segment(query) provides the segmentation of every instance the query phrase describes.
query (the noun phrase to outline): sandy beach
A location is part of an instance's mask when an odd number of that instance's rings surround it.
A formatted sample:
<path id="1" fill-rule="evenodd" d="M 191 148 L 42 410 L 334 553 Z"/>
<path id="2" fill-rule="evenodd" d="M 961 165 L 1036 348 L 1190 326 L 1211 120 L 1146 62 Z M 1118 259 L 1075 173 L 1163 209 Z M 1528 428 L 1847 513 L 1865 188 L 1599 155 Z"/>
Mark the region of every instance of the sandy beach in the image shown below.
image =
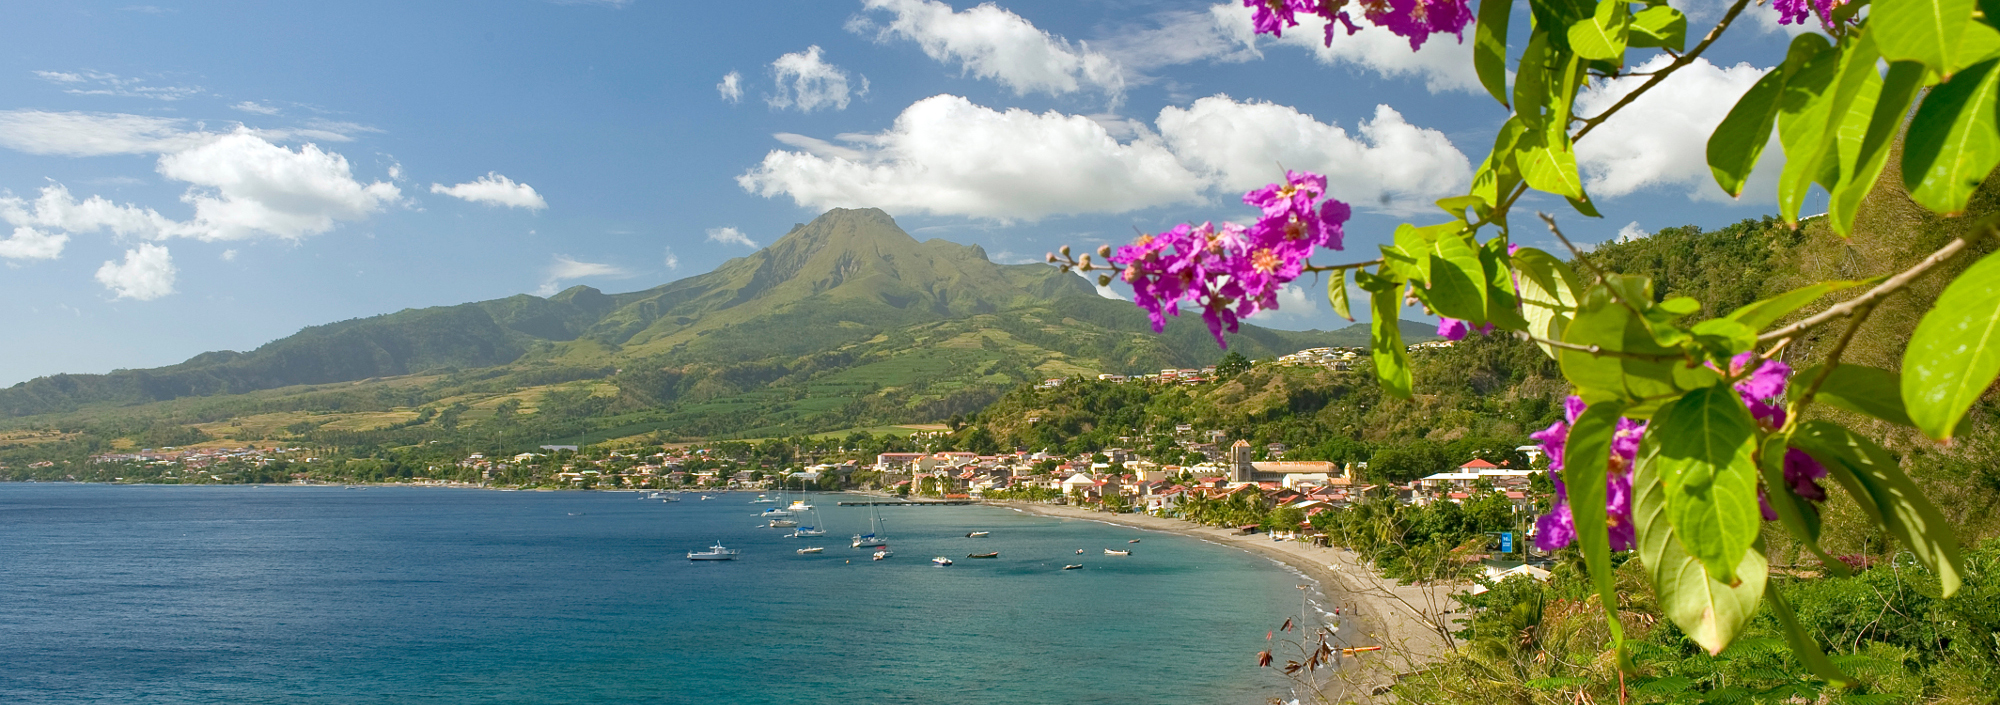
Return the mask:
<path id="1" fill-rule="evenodd" d="M 1446 595 L 1464 587 L 1397 585 L 1395 581 L 1382 578 L 1362 564 L 1354 553 L 1340 548 L 1324 548 L 1297 541 L 1275 541 L 1267 534 L 1241 535 L 1230 529 L 1203 526 L 1182 520 L 1129 513 L 1116 514 L 1060 505 L 1010 501 L 987 501 L 991 505 L 1052 517 L 1103 522 L 1136 528 L 1178 534 L 1248 551 L 1288 565 L 1316 584 L 1319 603 L 1326 612 L 1339 608 L 1342 640 L 1352 646 L 1385 646 L 1377 660 L 1394 672 L 1404 672 L 1437 658 L 1446 648 L 1444 640 L 1426 623 L 1423 612 L 1451 619 L 1457 607 Z"/>

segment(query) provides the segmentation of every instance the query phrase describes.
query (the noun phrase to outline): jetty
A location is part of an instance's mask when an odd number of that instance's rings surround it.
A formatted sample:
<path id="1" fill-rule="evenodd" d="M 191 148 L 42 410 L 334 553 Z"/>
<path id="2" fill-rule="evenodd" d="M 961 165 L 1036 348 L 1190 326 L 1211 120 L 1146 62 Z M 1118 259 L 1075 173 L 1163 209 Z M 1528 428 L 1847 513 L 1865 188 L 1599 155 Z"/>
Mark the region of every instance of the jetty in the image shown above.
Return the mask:
<path id="1" fill-rule="evenodd" d="M 940 501 L 897 501 L 837 502 L 837 506 L 863 506 L 874 507 L 878 506 L 899 507 L 924 506 L 961 506 L 978 504 L 973 500 L 942 500 Z"/>

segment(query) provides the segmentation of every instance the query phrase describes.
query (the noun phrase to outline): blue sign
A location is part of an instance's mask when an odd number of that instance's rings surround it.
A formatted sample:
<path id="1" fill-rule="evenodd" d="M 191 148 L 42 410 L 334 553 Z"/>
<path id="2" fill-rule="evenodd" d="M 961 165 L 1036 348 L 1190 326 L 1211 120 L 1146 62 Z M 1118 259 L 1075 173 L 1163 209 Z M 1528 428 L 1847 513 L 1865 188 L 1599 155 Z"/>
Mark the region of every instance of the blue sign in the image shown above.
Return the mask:
<path id="1" fill-rule="evenodd" d="M 1513 532 L 1501 532 L 1501 553 L 1510 553 L 1514 552 L 1514 547 Z"/>

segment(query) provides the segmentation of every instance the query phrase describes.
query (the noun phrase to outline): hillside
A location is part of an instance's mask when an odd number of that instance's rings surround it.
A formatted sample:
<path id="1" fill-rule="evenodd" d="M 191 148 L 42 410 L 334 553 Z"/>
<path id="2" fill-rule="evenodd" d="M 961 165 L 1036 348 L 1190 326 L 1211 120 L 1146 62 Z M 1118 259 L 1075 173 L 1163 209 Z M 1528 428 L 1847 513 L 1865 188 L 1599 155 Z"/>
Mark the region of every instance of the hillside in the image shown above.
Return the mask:
<path id="1" fill-rule="evenodd" d="M 598 439 L 656 433 L 678 438 L 794 433 L 887 423 L 930 421 L 975 411 L 1013 386 L 1050 377 L 1140 372 L 1213 363 L 1221 354 L 1198 319 L 1175 320 L 1164 335 L 1151 333 L 1143 315 L 1126 302 L 1103 299 L 1083 279 L 1043 265 L 997 265 L 979 247 L 912 239 L 882 210 L 835 210 L 793 229 L 766 248 L 702 274 L 641 291 L 609 294 L 581 285 L 547 298 L 524 295 L 445 307 L 417 309 L 317 326 L 246 352 L 210 352 L 169 367 L 41 378 L 0 390 L 0 413 L 12 428 L 61 427 L 132 439 L 157 425 L 198 426 L 205 437 L 244 440 L 297 438 L 314 432 L 446 434 L 500 414 L 511 421 L 486 430 L 521 441 Z M 1248 326 L 1230 338 L 1234 349 L 1256 358 L 1319 345 L 1364 345 L 1367 327 L 1297 333 Z M 1417 341 L 1433 336 L 1427 325 L 1406 322 L 1407 336 Z"/>

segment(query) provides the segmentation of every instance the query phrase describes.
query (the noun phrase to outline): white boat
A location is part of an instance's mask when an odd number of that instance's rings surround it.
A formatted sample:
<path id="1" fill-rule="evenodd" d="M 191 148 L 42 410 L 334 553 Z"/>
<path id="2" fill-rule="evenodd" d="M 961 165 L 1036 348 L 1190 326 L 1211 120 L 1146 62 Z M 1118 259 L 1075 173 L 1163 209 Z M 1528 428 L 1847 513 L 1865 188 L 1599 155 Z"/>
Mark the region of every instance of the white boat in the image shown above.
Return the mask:
<path id="1" fill-rule="evenodd" d="M 790 511 L 797 512 L 809 511 L 816 508 L 802 500 L 794 500 L 786 509 Z"/>
<path id="2" fill-rule="evenodd" d="M 765 510 L 759 516 L 768 518 L 779 517 L 789 517 L 794 516 L 794 513 L 786 510 L 774 507 Z"/>
<path id="3" fill-rule="evenodd" d="M 824 547 L 808 547 L 806 548 L 801 548 L 796 551 L 799 554 L 816 554 L 824 552 Z"/>
<path id="4" fill-rule="evenodd" d="M 789 536 L 793 538 L 803 538 L 824 536 L 826 532 L 823 528 L 819 528 L 822 524 L 816 509 L 812 511 L 812 524 L 800 526 L 792 532 Z"/>
<path id="5" fill-rule="evenodd" d="M 775 500 L 770 499 L 765 496 L 760 494 L 756 500 L 752 500 L 749 504 L 766 504 L 775 503 Z"/>
<path id="6" fill-rule="evenodd" d="M 707 551 L 699 552 L 689 552 L 686 557 L 691 561 L 716 560 L 734 560 L 740 551 L 725 548 L 719 542 Z"/>
<path id="7" fill-rule="evenodd" d="M 870 533 L 864 534 L 858 534 L 853 537 L 852 547 L 856 548 L 871 547 L 887 547 L 886 537 L 882 536 L 880 525 L 879 509 L 871 508 L 871 516 Z"/>
<path id="8" fill-rule="evenodd" d="M 1074 570 L 1083 568 L 1083 565 L 1079 564 L 1071 564 L 1063 566 L 1062 570 Z"/>
<path id="9" fill-rule="evenodd" d="M 661 502 L 670 503 L 682 501 L 678 493 L 657 493 Z"/>
<path id="10" fill-rule="evenodd" d="M 788 519 L 771 519 L 768 524 L 769 528 L 790 528 L 799 526 L 796 521 Z"/>
<path id="11" fill-rule="evenodd" d="M 974 531 L 969 533 L 965 536 L 972 538 L 983 538 L 989 536 L 990 532 L 984 531 Z"/>
<path id="12" fill-rule="evenodd" d="M 705 495 L 701 495 L 699 500 L 705 501 L 713 499 L 711 496 Z"/>
<path id="13" fill-rule="evenodd" d="M 1110 556 L 1127 556 L 1131 555 L 1131 550 L 1121 550 L 1105 549 L 1103 554 Z"/>
<path id="14" fill-rule="evenodd" d="M 953 565 L 953 560 L 943 556 L 938 556 L 931 559 L 933 564 L 941 567 Z"/>
<path id="15" fill-rule="evenodd" d="M 873 560 L 883 560 L 893 556 L 892 551 L 886 546 L 884 546 L 872 554 Z"/>

